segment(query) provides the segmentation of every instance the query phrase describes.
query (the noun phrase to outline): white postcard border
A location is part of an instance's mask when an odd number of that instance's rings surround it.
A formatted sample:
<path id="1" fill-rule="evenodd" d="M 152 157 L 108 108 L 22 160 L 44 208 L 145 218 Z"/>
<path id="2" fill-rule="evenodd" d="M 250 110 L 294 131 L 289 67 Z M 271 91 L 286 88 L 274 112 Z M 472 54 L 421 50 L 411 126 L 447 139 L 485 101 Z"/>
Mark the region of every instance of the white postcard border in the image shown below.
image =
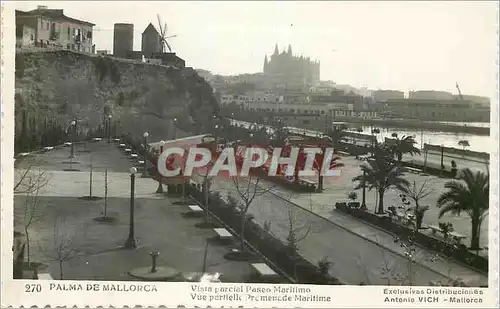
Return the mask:
<path id="1" fill-rule="evenodd" d="M 14 102 L 15 29 L 14 6 L 13 2 L 2 2 L 1 7 L 2 13 L 1 26 L 2 36 L 1 57 L 2 61 L 1 76 L 1 108 L 2 112 L 1 127 L 1 258 L 1 282 L 2 306 L 25 307 L 64 306 L 68 307 L 101 306 L 105 307 L 114 306 L 165 306 L 170 307 L 185 306 L 190 307 L 197 306 L 226 307 L 230 306 L 259 307 L 312 307 L 319 308 L 348 307 L 420 307 L 439 308 L 450 307 L 450 304 L 442 301 L 435 303 L 384 303 L 384 291 L 398 289 L 397 287 L 321 286 L 288 285 L 295 288 L 308 288 L 312 290 L 311 295 L 318 295 L 331 298 L 331 302 L 312 301 L 302 302 L 295 300 L 275 303 L 253 301 L 246 298 L 238 302 L 198 300 L 192 300 L 193 287 L 243 287 L 244 291 L 248 287 L 257 288 L 268 285 L 250 284 L 232 284 L 222 283 L 215 285 L 205 285 L 185 283 L 80 281 L 32 280 L 12 280 L 13 204 L 13 182 Z M 499 136 L 498 107 L 499 97 L 497 88 L 495 93 L 491 95 L 491 137 L 497 148 L 497 152 L 491 155 L 492 161 L 496 163 L 490 165 L 491 179 L 491 195 L 490 202 L 493 206 L 489 214 L 489 261 L 495 261 L 489 264 L 489 288 L 470 288 L 466 291 L 483 291 L 483 303 L 475 305 L 482 308 L 489 307 L 498 307 L 498 225 L 499 221 L 498 212 L 498 150 Z M 433 293 L 438 290 L 449 291 L 465 291 L 462 288 L 436 287 L 401 287 L 401 297 L 412 291 L 422 290 Z M 119 292 L 120 287 L 125 290 L 127 285 L 129 290 L 134 286 L 136 290 L 141 286 L 144 292 Z M 452 307 L 463 308 L 472 308 L 474 304 L 463 304 L 455 303 Z M 498 60 L 493 73 L 498 85 Z M 79 289 L 81 285 L 83 291 L 61 291 L 60 288 Z M 211 291 L 197 294 L 210 297 Z M 157 291 L 145 291 L 146 286 Z M 115 290 L 103 291 L 105 286 Z M 495 46 L 498 55 L 498 39 Z M 35 292 L 39 289 L 43 292 Z"/>

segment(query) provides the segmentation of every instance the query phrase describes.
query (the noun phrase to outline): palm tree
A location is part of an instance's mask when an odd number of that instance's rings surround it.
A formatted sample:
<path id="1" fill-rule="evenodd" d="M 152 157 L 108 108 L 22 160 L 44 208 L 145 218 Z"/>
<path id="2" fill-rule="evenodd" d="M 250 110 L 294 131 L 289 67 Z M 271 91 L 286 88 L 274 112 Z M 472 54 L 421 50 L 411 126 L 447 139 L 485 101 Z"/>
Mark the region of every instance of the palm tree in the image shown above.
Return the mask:
<path id="1" fill-rule="evenodd" d="M 408 136 L 402 135 L 401 139 L 396 132 L 391 135 L 394 139 L 394 144 L 390 145 L 390 150 L 397 159 L 398 163 L 401 163 L 404 154 L 408 154 L 412 155 L 421 153 L 419 149 L 414 146 L 416 142 L 412 136 Z"/>
<path id="2" fill-rule="evenodd" d="M 471 243 L 470 248 L 473 250 L 479 250 L 480 228 L 485 217 L 487 216 L 489 207 L 489 175 L 480 171 L 474 172 L 467 168 L 461 170 L 456 180 L 452 180 L 445 183 L 445 188 L 449 190 L 440 195 L 436 206 L 440 208 L 439 219 L 446 213 L 451 213 L 455 215 L 459 215 L 463 212 L 467 213 L 471 220 Z"/>
<path id="3" fill-rule="evenodd" d="M 332 129 L 330 129 L 327 135 L 331 138 L 334 150 L 337 150 L 339 146 L 340 141 L 345 137 L 346 133 L 343 128 L 339 127 L 335 127 Z"/>
<path id="4" fill-rule="evenodd" d="M 391 187 L 409 187 L 409 182 L 403 177 L 405 169 L 399 166 L 395 166 L 391 164 L 390 156 L 386 149 L 375 146 L 374 150 L 374 158 L 368 161 L 368 163 L 361 166 L 362 174 L 353 178 L 353 181 L 358 183 L 354 189 L 356 190 L 360 189 L 364 186 L 370 190 L 374 188 L 378 191 L 379 202 L 377 212 L 379 214 L 384 214 L 384 197 L 385 191 Z"/>

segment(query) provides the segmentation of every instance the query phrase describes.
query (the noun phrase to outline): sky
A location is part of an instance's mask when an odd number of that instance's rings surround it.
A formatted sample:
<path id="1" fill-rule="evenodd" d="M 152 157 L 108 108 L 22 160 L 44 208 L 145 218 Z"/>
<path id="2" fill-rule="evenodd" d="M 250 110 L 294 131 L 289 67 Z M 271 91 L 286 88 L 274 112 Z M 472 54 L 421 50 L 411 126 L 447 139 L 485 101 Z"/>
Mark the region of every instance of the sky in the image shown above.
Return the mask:
<path id="1" fill-rule="evenodd" d="M 494 97 L 496 91 L 498 68 L 498 22 L 496 1 L 422 2 L 384 1 L 372 2 L 354 1 L 346 2 L 306 1 L 302 2 L 240 1 L 163 2 L 159 1 L 97 1 L 93 2 L 77 1 L 62 1 L 32 2 L 25 1 L 14 3 L 16 9 L 25 10 L 34 9 L 38 5 L 45 5 L 54 9 L 64 9 L 65 15 L 94 23 L 94 41 L 97 50 L 112 50 L 113 23 L 134 23 L 134 50 L 141 50 L 141 33 L 151 21 L 158 29 L 157 13 L 168 26 L 167 35 L 178 35 L 168 41 L 175 53 L 186 61 L 186 65 L 224 75 L 262 72 L 264 57 L 273 53 L 276 43 L 282 51 L 291 43 L 294 54 L 308 56 L 321 62 L 321 80 L 332 80 L 337 83 L 372 89 L 397 89 L 407 92 L 413 90 L 442 90 L 457 93 L 456 86 L 457 81 L 463 94 L 473 94 Z"/>

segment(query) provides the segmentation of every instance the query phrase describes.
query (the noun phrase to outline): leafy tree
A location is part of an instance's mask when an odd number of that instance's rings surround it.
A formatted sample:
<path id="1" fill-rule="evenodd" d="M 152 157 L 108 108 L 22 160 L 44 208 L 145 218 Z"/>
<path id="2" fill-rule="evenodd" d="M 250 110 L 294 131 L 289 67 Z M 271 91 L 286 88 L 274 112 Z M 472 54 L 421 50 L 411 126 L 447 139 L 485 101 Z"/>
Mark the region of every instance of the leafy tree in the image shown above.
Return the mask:
<path id="1" fill-rule="evenodd" d="M 354 189 L 357 190 L 362 188 L 364 183 L 369 190 L 376 188 L 378 193 L 379 201 L 377 212 L 379 214 L 384 214 L 384 195 L 386 190 L 392 187 L 396 187 L 409 186 L 409 182 L 403 177 L 404 175 L 405 169 L 399 166 L 392 165 L 386 149 L 378 147 L 374 147 L 374 157 L 365 164 L 361 165 L 361 169 L 364 173 L 353 178 L 353 181 L 358 183 Z"/>
<path id="2" fill-rule="evenodd" d="M 393 140 L 393 144 L 389 146 L 391 153 L 396 157 L 398 162 L 400 163 L 404 154 L 408 154 L 412 155 L 421 153 L 419 149 L 414 146 L 416 142 L 412 136 L 408 136 L 402 135 L 400 138 L 397 133 L 392 133 Z"/>
<path id="3" fill-rule="evenodd" d="M 415 205 L 411 209 L 413 210 L 415 218 L 415 227 L 417 230 L 421 228 L 422 223 L 425 212 L 430 208 L 426 205 L 424 206 L 420 205 L 420 201 L 432 193 L 433 189 L 429 182 L 426 179 L 422 184 L 418 185 L 416 181 L 412 181 L 414 182 L 408 186 L 399 186 L 398 189 L 407 197 L 413 201 Z"/>
<path id="4" fill-rule="evenodd" d="M 456 180 L 452 180 L 445 183 L 445 188 L 449 191 L 442 193 L 437 202 L 437 205 L 440 209 L 439 218 L 448 213 L 459 215 L 463 212 L 467 213 L 471 220 L 471 249 L 475 250 L 479 250 L 480 246 L 479 242 L 481 225 L 489 210 L 489 175 L 480 171 L 474 172 L 467 168 L 461 170 Z"/>

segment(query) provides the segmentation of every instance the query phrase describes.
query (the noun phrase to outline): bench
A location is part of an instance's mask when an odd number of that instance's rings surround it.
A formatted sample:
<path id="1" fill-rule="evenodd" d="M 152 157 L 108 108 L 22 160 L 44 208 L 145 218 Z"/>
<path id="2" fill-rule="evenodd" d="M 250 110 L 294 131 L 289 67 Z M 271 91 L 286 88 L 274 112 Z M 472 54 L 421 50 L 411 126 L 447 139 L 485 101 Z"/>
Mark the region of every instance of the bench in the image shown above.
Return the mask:
<path id="1" fill-rule="evenodd" d="M 190 205 L 188 206 L 191 212 L 196 213 L 203 212 L 203 209 L 197 205 Z"/>
<path id="2" fill-rule="evenodd" d="M 127 147 L 126 146 L 126 144 L 122 143 L 121 143 L 117 146 L 121 148 Z"/>
<path id="3" fill-rule="evenodd" d="M 44 147 L 43 150 L 45 151 L 49 151 L 54 149 L 54 147 L 48 146 L 49 147 Z"/>
<path id="4" fill-rule="evenodd" d="M 138 163 L 140 165 L 144 165 L 145 163 L 145 161 L 143 160 L 139 160 Z"/>
<path id="5" fill-rule="evenodd" d="M 261 279 L 267 280 L 279 278 L 279 275 L 273 270 L 265 263 L 252 263 L 251 266 L 254 269 Z"/>
<path id="6" fill-rule="evenodd" d="M 92 139 L 92 140 L 96 142 L 99 141 L 103 140 L 101 139 L 103 138 L 97 137 Z"/>
<path id="7" fill-rule="evenodd" d="M 406 169 L 407 171 L 412 173 L 419 174 L 424 171 L 422 169 L 407 167 Z"/>
<path id="8" fill-rule="evenodd" d="M 70 146 L 73 144 L 70 142 L 65 142 L 64 145 L 66 146 Z"/>
<path id="9" fill-rule="evenodd" d="M 29 156 L 30 154 L 31 153 L 24 152 L 23 153 L 19 153 L 19 156 L 22 157 Z"/>
<path id="10" fill-rule="evenodd" d="M 442 231 L 440 227 L 432 225 L 429 225 L 428 228 L 431 229 L 433 235 L 434 235 L 438 232 L 440 232 L 441 234 Z"/>
<path id="11" fill-rule="evenodd" d="M 139 156 L 137 154 L 133 153 L 129 155 L 132 157 L 130 158 L 136 158 Z"/>
<path id="12" fill-rule="evenodd" d="M 362 161 L 366 161 L 372 156 L 368 155 L 361 155 L 356 158 Z"/>
<path id="13" fill-rule="evenodd" d="M 349 156 L 349 153 L 342 151 L 338 151 L 337 153 L 342 156 Z"/>
<path id="14" fill-rule="evenodd" d="M 124 149 L 124 150 L 126 153 L 131 152 L 132 152 L 132 149 L 128 148 Z"/>
<path id="15" fill-rule="evenodd" d="M 215 228 L 213 229 L 216 234 L 217 234 L 217 238 L 220 240 L 230 240 L 234 237 L 233 236 L 227 229 L 223 228 Z"/>
<path id="16" fill-rule="evenodd" d="M 461 243 L 463 239 L 467 238 L 467 237 L 458 233 L 454 231 L 452 232 L 450 232 L 449 235 L 450 236 L 458 243 Z"/>
<path id="17" fill-rule="evenodd" d="M 118 138 L 114 138 L 113 141 L 116 142 L 120 142 L 120 139 Z"/>

